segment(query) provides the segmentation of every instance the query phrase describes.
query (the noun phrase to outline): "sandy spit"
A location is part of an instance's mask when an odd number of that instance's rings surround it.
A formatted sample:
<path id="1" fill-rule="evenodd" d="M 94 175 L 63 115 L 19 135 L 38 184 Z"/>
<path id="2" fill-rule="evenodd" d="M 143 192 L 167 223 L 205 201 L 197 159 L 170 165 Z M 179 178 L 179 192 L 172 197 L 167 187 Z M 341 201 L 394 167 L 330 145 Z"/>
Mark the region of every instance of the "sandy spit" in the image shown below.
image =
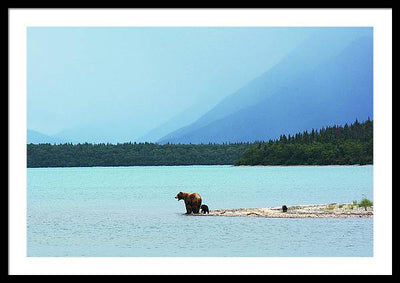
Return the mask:
<path id="1" fill-rule="evenodd" d="M 283 212 L 281 207 L 253 208 L 220 209 L 210 210 L 210 214 L 191 214 L 194 216 L 219 216 L 242 217 L 255 217 L 278 218 L 373 218 L 373 207 L 368 207 L 366 211 L 365 208 L 352 205 L 353 204 L 339 204 L 335 203 L 333 204 L 326 204 L 304 205 L 287 206 L 287 212 Z"/>

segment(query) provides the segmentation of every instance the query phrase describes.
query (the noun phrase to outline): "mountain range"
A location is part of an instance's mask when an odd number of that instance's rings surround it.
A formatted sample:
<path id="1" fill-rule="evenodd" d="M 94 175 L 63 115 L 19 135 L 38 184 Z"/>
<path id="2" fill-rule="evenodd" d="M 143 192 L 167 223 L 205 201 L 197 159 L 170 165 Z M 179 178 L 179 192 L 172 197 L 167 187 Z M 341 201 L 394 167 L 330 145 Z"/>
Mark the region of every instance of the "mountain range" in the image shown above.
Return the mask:
<path id="1" fill-rule="evenodd" d="M 34 144 L 46 143 L 55 144 L 66 143 L 70 141 L 62 139 L 56 137 L 44 134 L 40 132 L 34 130 L 28 129 L 27 132 L 27 144 L 33 143 Z"/>
<path id="2" fill-rule="evenodd" d="M 373 117 L 373 42 L 372 37 L 366 36 L 355 39 L 343 45 L 338 44 L 333 37 L 323 37 L 306 42 L 299 46 L 280 62 L 268 71 L 253 80 L 225 99 L 193 123 L 172 132 L 159 139 L 159 143 L 197 143 L 248 142 L 278 138 L 280 134 L 292 134 L 306 130 L 316 129 L 336 124 L 341 125 L 352 122 L 356 119 L 361 120 Z"/>
<path id="3" fill-rule="evenodd" d="M 373 36 L 356 37 L 343 34 L 338 34 L 320 32 L 306 40 L 274 66 L 223 99 L 210 109 L 210 103 L 195 105 L 136 139 L 137 142 L 178 143 L 182 144 L 251 142 L 278 138 L 282 134 L 293 134 L 307 130 L 318 129 L 328 126 L 349 124 L 357 120 L 362 121 L 368 118 L 373 119 Z M 50 136 L 28 129 L 28 143 L 102 142 L 101 129 L 91 127 L 84 130 L 77 128 L 62 131 L 55 135 Z M 110 122 L 109 132 L 115 132 L 114 138 L 118 139 L 118 127 Z M 131 133 L 126 133 L 127 140 L 117 140 L 125 143 L 133 133 L 133 128 Z"/>

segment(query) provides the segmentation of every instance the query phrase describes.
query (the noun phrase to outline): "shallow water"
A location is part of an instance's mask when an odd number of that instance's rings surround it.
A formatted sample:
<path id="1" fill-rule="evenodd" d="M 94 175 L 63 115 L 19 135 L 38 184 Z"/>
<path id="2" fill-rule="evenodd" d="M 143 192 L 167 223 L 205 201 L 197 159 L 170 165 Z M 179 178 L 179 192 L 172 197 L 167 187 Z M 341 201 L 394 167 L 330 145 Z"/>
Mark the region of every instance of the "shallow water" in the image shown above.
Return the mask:
<path id="1" fill-rule="evenodd" d="M 373 219 L 281 219 L 229 217 L 196 217 L 184 215 L 185 209 L 182 201 L 178 202 L 174 197 L 179 191 L 198 192 L 210 209 L 227 208 L 278 206 L 285 205 L 351 202 L 366 197 L 373 200 L 373 166 L 320 166 L 260 167 L 204 166 L 152 166 L 148 167 L 40 168 L 28 168 L 28 209 L 27 214 L 28 256 L 127 256 L 131 257 L 160 256 L 180 257 L 229 256 L 239 257 L 244 256 L 266 257 L 287 256 L 319 256 L 324 257 L 347 256 L 373 256 Z"/>

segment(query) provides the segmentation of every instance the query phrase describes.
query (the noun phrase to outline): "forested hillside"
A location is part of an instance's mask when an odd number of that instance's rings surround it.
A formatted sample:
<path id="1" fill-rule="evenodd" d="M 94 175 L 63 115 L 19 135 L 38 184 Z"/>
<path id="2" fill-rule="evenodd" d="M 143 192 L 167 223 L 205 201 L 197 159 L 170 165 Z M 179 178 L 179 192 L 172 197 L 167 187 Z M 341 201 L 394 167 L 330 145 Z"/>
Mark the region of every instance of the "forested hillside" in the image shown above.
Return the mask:
<path id="1" fill-rule="evenodd" d="M 350 125 L 325 127 L 319 130 L 306 131 L 292 135 L 281 135 L 279 139 L 266 142 L 258 142 L 245 152 L 236 165 L 328 165 L 373 164 L 373 121 L 369 119 L 361 123 L 357 121 Z"/>
<path id="2" fill-rule="evenodd" d="M 252 143 L 194 144 L 166 144 L 162 145 L 153 143 L 93 144 L 88 143 L 80 144 L 67 143 L 63 144 L 27 144 L 27 167 L 79 167 L 102 166 L 134 166 L 167 165 L 339 165 L 362 164 L 373 164 L 373 121 L 369 119 L 361 123 L 356 120 L 352 125 L 332 126 L 316 130 L 306 131 L 292 135 L 281 135 L 279 139 Z"/>

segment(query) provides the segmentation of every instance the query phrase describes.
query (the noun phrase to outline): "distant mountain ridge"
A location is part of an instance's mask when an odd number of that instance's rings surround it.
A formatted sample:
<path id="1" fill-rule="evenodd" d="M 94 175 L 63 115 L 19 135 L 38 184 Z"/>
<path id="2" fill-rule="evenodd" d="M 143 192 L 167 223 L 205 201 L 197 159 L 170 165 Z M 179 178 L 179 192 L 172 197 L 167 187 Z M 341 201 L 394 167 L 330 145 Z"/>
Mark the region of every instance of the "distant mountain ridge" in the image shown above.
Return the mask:
<path id="1" fill-rule="evenodd" d="M 225 99 L 195 122 L 171 133 L 160 139 L 158 143 L 195 143 L 248 142 L 273 139 L 283 133 L 293 133 L 332 124 L 342 124 L 351 122 L 357 119 L 362 120 L 373 117 L 373 44 L 372 37 L 362 37 L 339 45 L 331 38 L 322 36 L 318 41 L 306 42 L 291 53 L 278 64 Z"/>
<path id="2" fill-rule="evenodd" d="M 134 140 L 137 142 L 155 142 L 164 136 L 176 130 L 192 123 L 210 110 L 209 103 L 206 104 L 204 103 L 201 104 L 197 103 L 187 109 L 168 120 L 157 127 L 152 129 L 144 135 Z"/>
<path id="3" fill-rule="evenodd" d="M 56 144 L 65 143 L 68 141 L 58 138 L 48 135 L 41 133 L 37 131 L 28 129 L 27 132 L 27 144 L 38 144 L 45 143 Z"/>

